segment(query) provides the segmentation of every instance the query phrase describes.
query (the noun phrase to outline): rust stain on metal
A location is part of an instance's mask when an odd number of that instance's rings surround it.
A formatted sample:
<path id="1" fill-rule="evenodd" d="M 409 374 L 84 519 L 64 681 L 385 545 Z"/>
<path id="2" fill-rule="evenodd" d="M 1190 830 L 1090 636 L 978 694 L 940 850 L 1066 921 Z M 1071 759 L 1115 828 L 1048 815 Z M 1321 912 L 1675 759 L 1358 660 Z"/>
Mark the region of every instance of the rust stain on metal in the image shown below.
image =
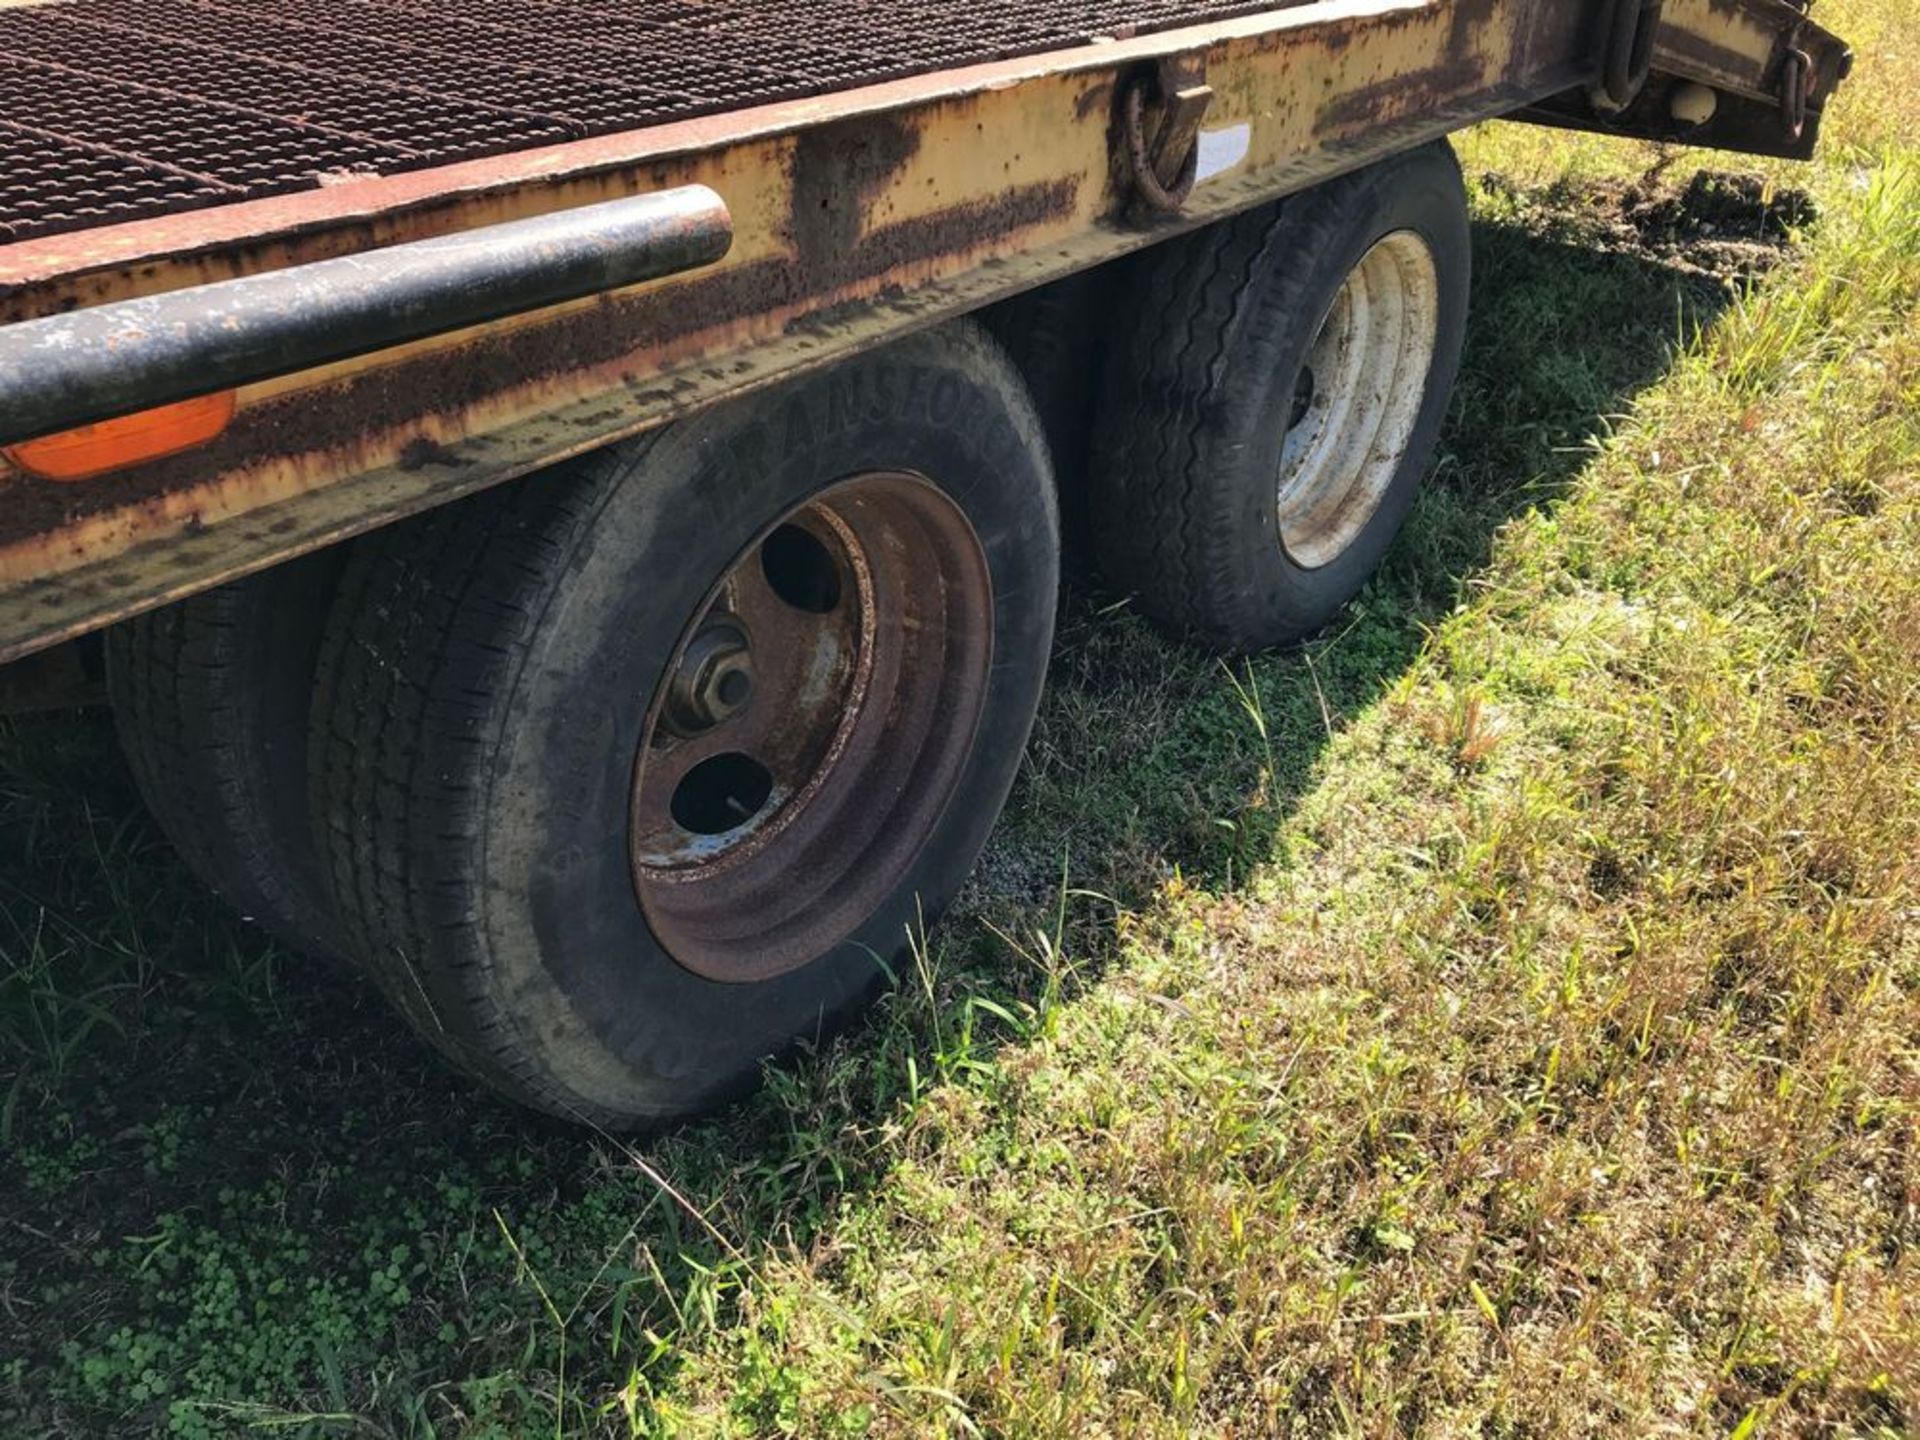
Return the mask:
<path id="1" fill-rule="evenodd" d="M 403 471 L 416 471 L 431 466 L 461 468 L 472 463 L 438 441 L 423 435 L 414 438 L 401 447 L 395 464 Z"/>
<path id="2" fill-rule="evenodd" d="M 786 232 L 803 274 L 830 275 L 843 256 L 851 252 L 867 228 L 869 206 L 921 148 L 921 131 L 904 116 L 889 115 L 823 124 L 797 137 L 789 168 L 790 201 Z"/>
<path id="3" fill-rule="evenodd" d="M 1490 70 L 1487 41 L 1496 35 L 1511 42 L 1515 34 L 1511 15 L 1502 15 L 1501 0 L 1460 0 L 1446 10 L 1404 15 L 1389 22 L 1388 31 L 1400 31 L 1404 39 L 1401 47 L 1389 46 L 1389 60 L 1379 78 L 1328 99 L 1320 108 L 1316 121 L 1317 129 L 1340 134 L 1434 110 L 1485 83 Z M 1422 48 L 1408 31 L 1431 28 L 1444 19 L 1446 28 L 1431 62 L 1407 67 L 1393 62 L 1393 49 L 1417 55 Z M 1350 30 L 1340 49 L 1345 50 L 1352 39 Z"/>
<path id="4" fill-rule="evenodd" d="M 1088 86 L 1075 101 L 1074 116 L 1077 121 L 1084 121 L 1092 117 L 1106 114 L 1111 107 L 1116 85 L 1110 79 Z"/>
<path id="5" fill-rule="evenodd" d="M 992 661 L 992 584 L 983 549 L 960 507 L 930 482 L 913 474 L 870 472 L 847 479 L 785 517 L 739 556 L 683 638 L 649 711 L 632 773 L 628 847 L 635 892 L 656 933 L 681 965 L 723 983 L 762 979 L 808 960 L 842 938 L 867 911 L 862 892 L 892 882 L 938 814 L 974 740 Z M 700 681 L 685 672 L 718 642 L 744 653 L 753 675 L 749 699 L 718 714 L 688 694 Z M 745 799 L 730 785 L 718 796 L 695 778 L 722 756 L 756 767 L 761 784 Z M 804 577 L 789 572 L 768 553 L 783 532 L 799 534 L 816 552 Z M 827 603 L 803 603 L 776 578 L 831 580 Z M 812 433 L 811 403 L 796 396 L 784 425 Z M 761 926 L 761 941 L 742 945 L 744 922 Z"/>

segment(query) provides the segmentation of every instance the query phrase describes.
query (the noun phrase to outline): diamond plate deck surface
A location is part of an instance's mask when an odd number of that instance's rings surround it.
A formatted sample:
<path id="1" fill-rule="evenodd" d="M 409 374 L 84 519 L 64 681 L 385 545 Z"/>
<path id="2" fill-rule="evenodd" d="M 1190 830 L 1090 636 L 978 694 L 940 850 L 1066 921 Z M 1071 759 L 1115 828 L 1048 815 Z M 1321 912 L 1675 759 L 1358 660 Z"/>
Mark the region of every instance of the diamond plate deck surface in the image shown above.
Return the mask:
<path id="1" fill-rule="evenodd" d="M 763 4 L 701 0 L 73 0 L 0 10 L 0 242 L 315 187 L 331 179 L 401 171 L 835 91 L 934 71 L 1284 7 L 1299 0 L 1223 4 L 1223 0 L 800 0 Z"/>

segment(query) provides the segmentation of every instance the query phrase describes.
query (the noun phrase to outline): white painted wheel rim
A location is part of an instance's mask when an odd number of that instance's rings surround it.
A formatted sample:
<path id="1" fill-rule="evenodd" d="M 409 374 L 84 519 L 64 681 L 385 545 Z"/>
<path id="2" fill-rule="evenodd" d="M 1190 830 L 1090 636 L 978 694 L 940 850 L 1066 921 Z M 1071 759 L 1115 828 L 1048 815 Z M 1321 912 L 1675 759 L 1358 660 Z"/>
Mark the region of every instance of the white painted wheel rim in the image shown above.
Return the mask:
<path id="1" fill-rule="evenodd" d="M 1385 236 L 1356 265 L 1322 319 L 1294 393 L 1278 469 L 1276 523 L 1282 549 L 1301 568 L 1320 568 L 1340 557 L 1375 515 L 1404 459 L 1423 406 L 1437 344 L 1439 295 L 1437 267 L 1426 240 L 1404 229 Z"/>

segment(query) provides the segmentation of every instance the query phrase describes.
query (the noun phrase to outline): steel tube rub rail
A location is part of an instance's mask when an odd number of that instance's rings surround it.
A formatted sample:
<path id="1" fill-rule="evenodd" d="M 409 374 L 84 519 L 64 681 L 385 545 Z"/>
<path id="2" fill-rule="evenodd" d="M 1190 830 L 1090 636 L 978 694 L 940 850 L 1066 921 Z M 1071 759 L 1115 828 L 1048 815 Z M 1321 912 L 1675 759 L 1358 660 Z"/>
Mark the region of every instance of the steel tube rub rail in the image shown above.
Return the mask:
<path id="1" fill-rule="evenodd" d="M 724 257 L 732 242 L 731 216 L 720 196 L 706 186 L 692 185 L 578 208 L 0 327 L 0 444 L 17 443 L 146 408 L 194 398 L 707 265 Z"/>

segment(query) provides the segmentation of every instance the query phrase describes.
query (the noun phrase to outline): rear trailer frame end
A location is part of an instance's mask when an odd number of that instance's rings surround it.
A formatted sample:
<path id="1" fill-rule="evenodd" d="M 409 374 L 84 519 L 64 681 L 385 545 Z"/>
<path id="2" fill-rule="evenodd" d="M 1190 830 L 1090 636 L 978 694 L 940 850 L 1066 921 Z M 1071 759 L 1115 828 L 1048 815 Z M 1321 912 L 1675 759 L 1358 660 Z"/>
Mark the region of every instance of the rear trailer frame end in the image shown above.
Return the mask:
<path id="1" fill-rule="evenodd" d="M 0 445 L 233 385 L 232 408 L 199 418 L 176 450 L 74 481 L 0 468 L 0 662 L 594 448 L 1358 168 L 1479 120 L 1507 116 L 1792 155 L 1812 148 L 1823 103 L 1846 70 L 1846 49 L 1786 0 L 1586 0 L 1315 0 L 1131 38 L 1120 37 L 522 150 L 0 245 L 0 394 Z M 614 215 L 635 226 L 616 263 L 597 227 Z M 1683 84 L 1708 88 L 1717 101 L 1708 120 L 1673 98 Z M 423 301 L 400 278 L 420 258 L 439 275 Z M 488 276 L 477 293 L 460 276 L 467 263 Z M 558 233 L 584 250 L 542 249 Z"/>

